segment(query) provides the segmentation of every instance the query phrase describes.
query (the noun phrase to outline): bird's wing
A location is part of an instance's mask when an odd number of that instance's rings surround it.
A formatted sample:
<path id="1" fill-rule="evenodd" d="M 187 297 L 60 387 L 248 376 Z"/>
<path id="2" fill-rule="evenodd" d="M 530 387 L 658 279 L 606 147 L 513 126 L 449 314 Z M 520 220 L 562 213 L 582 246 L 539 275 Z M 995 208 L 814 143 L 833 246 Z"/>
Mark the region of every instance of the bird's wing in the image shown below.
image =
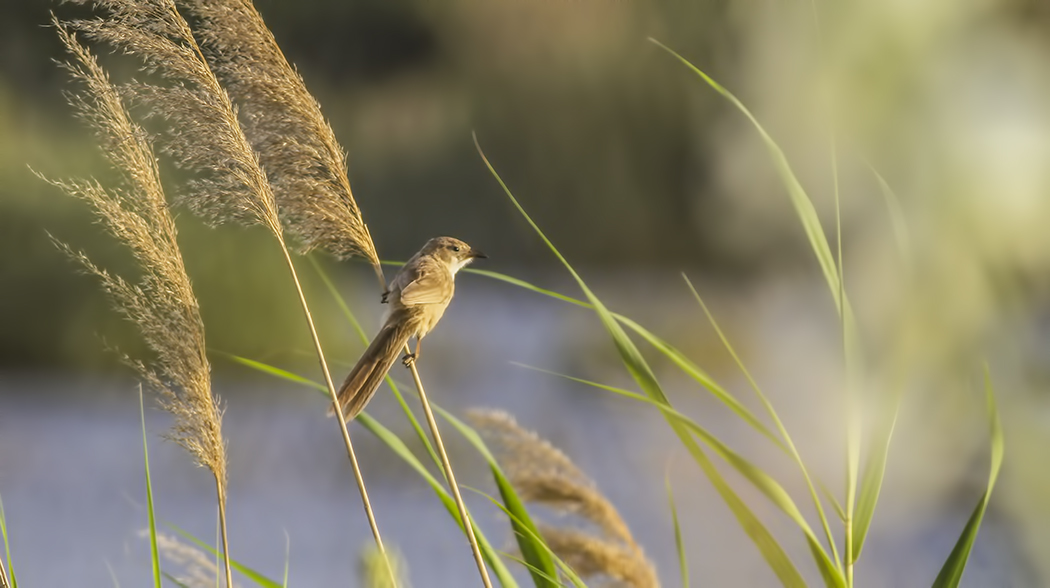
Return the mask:
<path id="1" fill-rule="evenodd" d="M 401 288 L 400 295 L 401 304 L 408 306 L 427 304 L 435 304 L 448 302 L 452 293 L 452 280 L 447 270 L 436 263 L 421 263 L 416 266 L 413 275 L 403 276 L 410 279 L 409 283 Z"/>

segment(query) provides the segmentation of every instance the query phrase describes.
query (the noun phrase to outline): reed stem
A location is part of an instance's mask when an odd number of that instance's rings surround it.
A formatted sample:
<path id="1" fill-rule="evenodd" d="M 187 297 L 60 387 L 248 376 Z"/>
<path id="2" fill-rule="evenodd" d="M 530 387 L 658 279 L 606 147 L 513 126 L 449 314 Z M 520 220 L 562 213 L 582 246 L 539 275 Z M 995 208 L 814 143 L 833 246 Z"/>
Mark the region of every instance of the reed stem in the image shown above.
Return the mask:
<path id="1" fill-rule="evenodd" d="M 226 493 L 221 481 L 216 476 L 217 495 L 218 499 L 219 519 L 222 547 L 223 560 L 225 569 L 226 583 L 227 588 L 233 588 L 232 573 L 229 553 L 225 507 L 226 503 Z"/>
<path id="2" fill-rule="evenodd" d="M 479 546 L 473 530 L 473 524 L 463 500 L 457 483 L 435 419 L 414 361 L 408 365 L 411 372 L 430 428 L 439 454 L 447 481 L 455 499 L 460 515 L 461 524 L 470 544 L 483 583 L 486 588 L 492 588 L 492 584 Z M 407 353 L 409 349 L 406 343 L 405 349 Z"/>
<path id="3" fill-rule="evenodd" d="M 8 578 L 5 566 L 4 565 L 2 556 L 0 558 L 0 588 L 10 588 L 7 577 Z"/>
<path id="4" fill-rule="evenodd" d="M 282 239 L 281 249 L 295 284 L 302 308 L 306 319 L 328 390 L 332 399 L 334 412 L 338 420 L 340 429 L 362 501 L 376 545 L 382 555 L 390 576 L 392 585 L 396 588 L 397 580 L 392 565 L 386 552 L 368 495 L 360 468 L 338 397 L 319 339 L 316 328 L 292 260 Z"/>

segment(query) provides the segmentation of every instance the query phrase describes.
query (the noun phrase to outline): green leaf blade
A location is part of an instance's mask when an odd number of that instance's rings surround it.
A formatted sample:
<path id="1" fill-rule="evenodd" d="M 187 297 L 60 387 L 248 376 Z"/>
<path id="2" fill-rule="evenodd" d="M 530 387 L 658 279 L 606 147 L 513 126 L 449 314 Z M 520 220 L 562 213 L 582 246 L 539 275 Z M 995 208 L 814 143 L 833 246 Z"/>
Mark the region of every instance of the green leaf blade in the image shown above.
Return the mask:
<path id="1" fill-rule="evenodd" d="M 477 431 L 440 407 L 435 407 L 438 413 L 455 427 L 482 455 L 488 463 L 506 510 L 512 514 L 511 522 L 515 538 L 536 588 L 559 588 L 559 584 L 553 579 L 557 579 L 557 568 L 546 547 L 543 543 L 542 536 L 532 520 L 523 502 L 503 472 L 497 461 Z"/>
<path id="2" fill-rule="evenodd" d="M 765 526 L 724 479 L 684 426 L 668 415 L 664 415 L 669 425 L 715 487 L 761 554 L 784 585 L 792 588 L 805 586 L 805 582 L 793 563 Z M 671 406 L 651 369 L 619 323 L 527 213 L 514 196 L 483 153 L 475 136 L 475 144 L 480 156 L 511 202 L 572 276 L 582 290 L 610 336 L 625 367 L 648 397 L 664 405 Z"/>
<path id="3" fill-rule="evenodd" d="M 956 588 L 961 580 L 971 551 L 975 541 L 1001 467 L 1004 453 L 1003 433 L 990 374 L 986 366 L 985 371 L 985 387 L 990 433 L 991 462 L 987 487 L 980 500 L 968 520 L 959 538 L 933 583 L 933 588 Z"/>

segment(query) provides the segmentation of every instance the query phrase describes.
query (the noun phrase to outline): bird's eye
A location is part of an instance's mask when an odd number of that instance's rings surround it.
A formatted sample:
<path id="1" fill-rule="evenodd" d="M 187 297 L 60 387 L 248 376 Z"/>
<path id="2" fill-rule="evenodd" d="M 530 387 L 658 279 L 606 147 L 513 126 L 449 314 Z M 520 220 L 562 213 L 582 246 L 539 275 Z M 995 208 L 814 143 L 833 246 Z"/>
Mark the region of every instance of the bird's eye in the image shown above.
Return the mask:
<path id="1" fill-rule="evenodd" d="M 452 250 L 455 252 L 459 252 L 460 251 L 460 247 L 458 246 L 452 246 Z"/>

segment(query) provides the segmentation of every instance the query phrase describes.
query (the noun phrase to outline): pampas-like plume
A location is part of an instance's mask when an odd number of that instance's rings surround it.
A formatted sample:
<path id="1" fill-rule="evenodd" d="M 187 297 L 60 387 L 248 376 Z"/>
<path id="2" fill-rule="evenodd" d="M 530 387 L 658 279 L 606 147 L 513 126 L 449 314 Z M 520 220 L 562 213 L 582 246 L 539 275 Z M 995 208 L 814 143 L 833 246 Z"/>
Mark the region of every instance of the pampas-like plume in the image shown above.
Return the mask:
<path id="1" fill-rule="evenodd" d="M 59 244 L 97 278 L 120 311 L 137 325 L 145 341 L 156 356 L 149 366 L 139 361 L 129 361 L 161 396 L 161 405 L 176 418 L 168 437 L 186 449 L 200 465 L 207 468 L 215 477 L 220 513 L 224 516 L 226 496 L 226 453 L 221 431 L 222 409 L 211 391 L 210 366 L 205 351 L 204 329 L 198 306 L 178 247 L 176 230 L 161 184 L 157 162 L 145 131 L 132 120 L 118 92 L 96 60 L 63 23 L 53 20 L 60 38 L 74 59 L 63 65 L 86 90 L 69 98 L 79 115 L 95 129 L 106 157 L 122 177 L 122 187 L 108 190 L 96 181 L 50 181 L 92 207 L 110 233 L 130 248 L 143 273 L 136 284 L 97 267 L 86 255 Z M 224 552 L 228 552 L 225 543 L 225 523 L 223 519 Z"/>
<path id="2" fill-rule="evenodd" d="M 372 240 L 353 195 L 347 174 L 346 154 L 338 142 L 317 101 L 308 91 L 302 78 L 286 58 L 260 15 L 249 0 L 187 0 L 183 3 L 199 20 L 196 27 L 209 63 L 237 105 L 243 129 L 271 180 L 285 226 L 298 237 L 306 249 L 319 247 L 343 259 L 358 253 L 367 258 L 382 281 L 380 263 Z"/>
<path id="3" fill-rule="evenodd" d="M 148 115 L 168 121 L 164 150 L 178 166 L 197 174 L 179 199 L 211 223 L 231 221 L 257 222 L 267 227 L 277 240 L 297 291 L 331 398 L 338 413 L 337 396 L 309 308 L 286 244 L 273 189 L 258 157 L 245 135 L 232 102 L 214 74 L 190 28 L 172 0 L 72 0 L 84 3 L 90 2 L 106 14 L 101 18 L 73 21 L 70 25 L 93 40 L 111 45 L 142 60 L 146 73 L 158 75 L 164 84 L 136 82 L 123 88 L 147 107 Z M 361 498 L 377 547 L 385 553 L 354 449 L 344 419 L 339 411 L 339 424 Z"/>
<path id="4" fill-rule="evenodd" d="M 474 409 L 469 412 L 469 418 L 499 458 L 502 467 L 523 501 L 544 505 L 558 514 L 574 514 L 597 528 L 597 533 L 589 533 L 572 527 L 540 525 L 539 529 L 548 546 L 580 575 L 607 579 L 610 585 L 637 588 L 658 588 L 660 584 L 655 570 L 617 510 L 586 475 L 562 452 L 535 433 L 520 426 L 512 416 L 502 411 Z"/>
<path id="5" fill-rule="evenodd" d="M 257 222 L 269 228 L 283 242 L 283 234 L 272 189 L 238 122 L 234 107 L 205 60 L 189 26 L 179 13 L 172 0 L 94 0 L 93 5 L 107 13 L 103 18 L 72 21 L 69 25 L 94 41 L 108 44 L 143 61 L 148 73 L 160 72 L 167 84 L 132 83 L 124 88 L 148 107 L 150 115 L 168 120 L 164 150 L 178 166 L 198 174 L 177 199 L 212 223 L 231 221 Z"/>

